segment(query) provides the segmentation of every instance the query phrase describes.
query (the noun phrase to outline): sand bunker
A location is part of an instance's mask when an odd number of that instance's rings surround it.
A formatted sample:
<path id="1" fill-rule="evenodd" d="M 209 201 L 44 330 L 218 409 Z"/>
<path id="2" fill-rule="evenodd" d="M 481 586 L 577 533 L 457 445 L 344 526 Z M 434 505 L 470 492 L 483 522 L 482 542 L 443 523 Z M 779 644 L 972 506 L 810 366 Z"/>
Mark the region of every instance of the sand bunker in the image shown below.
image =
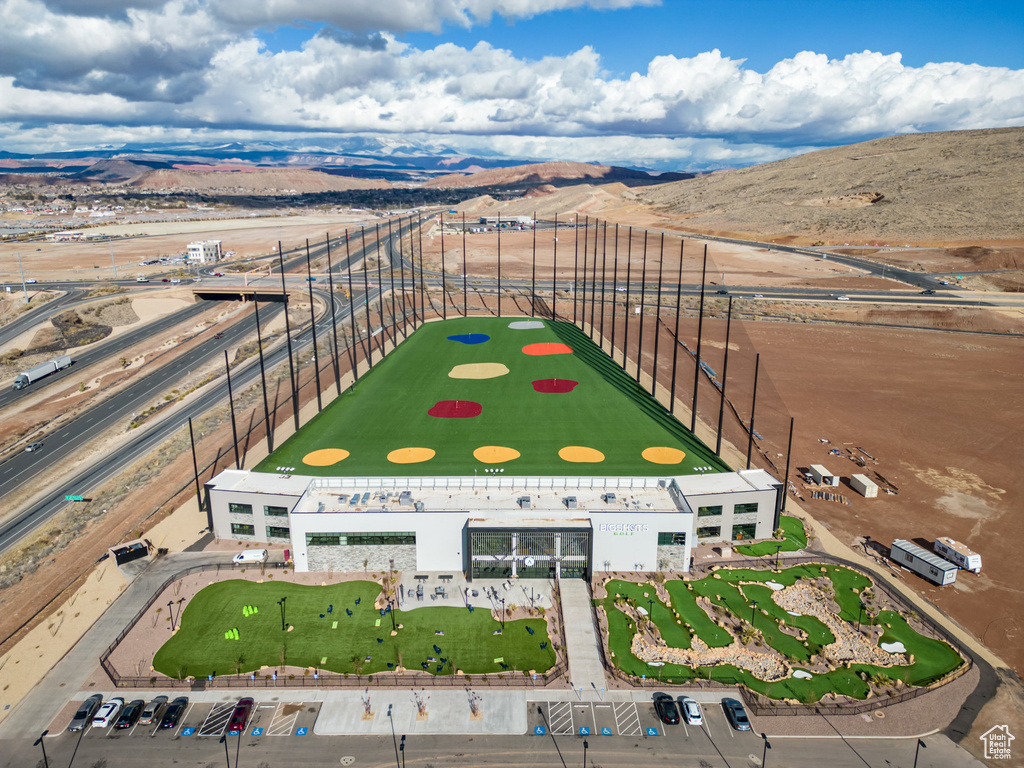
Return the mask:
<path id="1" fill-rule="evenodd" d="M 687 454 L 684 451 L 670 447 L 649 447 L 642 452 L 642 457 L 646 460 L 652 463 L 665 465 L 670 464 L 680 464 Z"/>
<path id="2" fill-rule="evenodd" d="M 546 342 L 544 343 L 538 343 L 527 345 L 522 348 L 522 352 L 527 355 L 534 356 L 540 356 L 566 354 L 570 354 L 574 351 L 567 345 L 560 343 Z"/>
<path id="3" fill-rule="evenodd" d="M 542 321 L 528 320 L 526 321 L 514 321 L 510 323 L 508 327 L 511 329 L 541 329 L 545 327 Z"/>
<path id="4" fill-rule="evenodd" d="M 893 642 L 882 642 L 880 646 L 882 650 L 891 653 L 905 653 L 906 649 L 903 643 L 899 641 Z"/>
<path id="5" fill-rule="evenodd" d="M 510 371 L 504 364 L 494 363 L 478 363 L 474 364 L 466 364 L 454 366 L 447 376 L 456 379 L 489 379 L 507 375 Z"/>
<path id="6" fill-rule="evenodd" d="M 800 679 L 810 679 L 814 676 L 811 673 L 804 670 L 797 669 L 793 671 L 793 677 Z"/>
<path id="7" fill-rule="evenodd" d="M 539 393 L 567 393 L 572 391 L 578 385 L 577 381 L 565 379 L 546 379 L 542 380 L 536 380 L 532 382 L 533 389 Z"/>
<path id="8" fill-rule="evenodd" d="M 472 401 L 462 400 L 445 400 L 436 402 L 428 411 L 428 415 L 439 418 L 472 418 L 480 415 L 482 411 L 482 407 L 480 403 Z"/>
<path id="9" fill-rule="evenodd" d="M 436 453 L 433 449 L 418 447 L 408 447 L 391 451 L 387 456 L 387 461 L 398 464 L 405 464 L 418 463 L 428 461 L 434 457 Z"/>
<path id="10" fill-rule="evenodd" d="M 512 448 L 500 446 L 483 446 L 474 450 L 473 455 L 479 462 L 491 464 L 507 462 L 516 459 L 520 457 L 520 452 Z"/>
<path id="11" fill-rule="evenodd" d="M 349 457 L 350 452 L 346 450 L 333 448 L 327 448 L 314 451 L 305 455 L 302 460 L 303 463 L 310 466 L 329 466 L 339 462 Z"/>
<path id="12" fill-rule="evenodd" d="M 784 585 L 780 583 L 773 581 L 768 581 L 764 584 L 772 589 L 772 590 L 777 591 L 784 589 Z"/>
<path id="13" fill-rule="evenodd" d="M 604 461 L 605 457 L 603 453 L 595 449 L 581 446 L 567 446 L 559 450 L 558 454 L 560 458 L 566 461 L 574 463 L 598 463 Z"/>

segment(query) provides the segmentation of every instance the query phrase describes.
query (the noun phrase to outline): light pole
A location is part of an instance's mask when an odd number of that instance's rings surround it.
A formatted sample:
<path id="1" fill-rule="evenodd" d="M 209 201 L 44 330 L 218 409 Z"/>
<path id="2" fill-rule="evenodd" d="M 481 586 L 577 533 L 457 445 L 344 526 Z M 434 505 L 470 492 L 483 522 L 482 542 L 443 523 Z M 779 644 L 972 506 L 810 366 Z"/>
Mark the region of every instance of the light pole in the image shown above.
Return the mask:
<path id="1" fill-rule="evenodd" d="M 171 625 L 170 630 L 173 631 L 174 627 L 174 622 L 173 601 L 169 601 L 167 605 L 169 614 L 171 621 Z"/>
<path id="2" fill-rule="evenodd" d="M 286 597 L 282 597 L 278 602 L 279 607 L 280 605 L 281 611 L 282 631 L 286 631 L 286 624 L 285 620 L 286 616 Z"/>
<path id="3" fill-rule="evenodd" d="M 39 737 L 35 742 L 33 746 L 38 745 L 41 747 L 44 761 L 45 768 L 48 768 L 48 760 L 46 755 L 45 748 L 43 741 L 44 737 L 48 734 L 48 730 L 44 730 Z"/>
<path id="4" fill-rule="evenodd" d="M 230 768 L 230 761 L 227 742 L 227 738 L 226 734 L 221 736 L 220 742 L 224 744 L 225 749 L 225 753 L 226 763 L 227 768 Z"/>
<path id="5" fill-rule="evenodd" d="M 762 768 L 765 766 L 766 754 L 771 747 L 766 734 L 762 732 L 761 737 L 764 744 L 762 760 L 761 765 Z"/>
<path id="6" fill-rule="evenodd" d="M 400 768 L 399 755 L 397 740 L 394 728 L 392 712 L 392 705 L 389 704 L 387 712 L 391 727 L 395 751 L 396 763 L 396 768 Z"/>
<path id="7" fill-rule="evenodd" d="M 859 608 L 858 628 L 858 632 L 862 631 L 861 630 L 861 625 L 864 612 L 864 605 L 861 601 Z"/>
<path id="8" fill-rule="evenodd" d="M 501 612 L 501 619 L 502 633 L 505 625 L 505 599 L 501 598 L 502 611 Z"/>
<path id="9" fill-rule="evenodd" d="M 586 761 L 588 746 L 588 741 L 584 739 L 583 744 L 583 768 L 586 768 Z"/>
<path id="10" fill-rule="evenodd" d="M 919 752 L 922 747 L 928 748 L 923 743 L 919 737 L 916 744 L 913 768 L 917 768 L 918 758 Z"/>
<path id="11" fill-rule="evenodd" d="M 779 560 L 781 549 L 783 545 L 778 543 L 776 546 L 776 558 L 775 569 L 779 571 Z"/>
<path id="12" fill-rule="evenodd" d="M 751 600 L 752 610 L 751 622 L 752 628 L 754 625 L 754 621 L 756 609 L 758 602 L 755 598 L 755 600 Z"/>

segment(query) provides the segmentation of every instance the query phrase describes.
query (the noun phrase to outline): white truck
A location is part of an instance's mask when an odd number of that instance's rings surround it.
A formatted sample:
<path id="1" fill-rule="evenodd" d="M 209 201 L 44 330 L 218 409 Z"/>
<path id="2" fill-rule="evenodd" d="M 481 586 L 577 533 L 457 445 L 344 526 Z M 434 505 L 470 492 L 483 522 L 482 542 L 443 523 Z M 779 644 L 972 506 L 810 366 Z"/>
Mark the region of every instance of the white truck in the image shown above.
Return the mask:
<path id="1" fill-rule="evenodd" d="M 52 360 L 36 365 L 29 369 L 18 374 L 13 385 L 13 390 L 19 390 L 40 379 L 72 365 L 72 360 L 70 356 L 66 355 L 62 355 Z"/>
<path id="2" fill-rule="evenodd" d="M 934 550 L 944 558 L 964 569 L 976 573 L 980 573 L 981 567 L 981 556 L 971 550 L 963 544 L 948 537 L 938 537 L 934 543 Z"/>

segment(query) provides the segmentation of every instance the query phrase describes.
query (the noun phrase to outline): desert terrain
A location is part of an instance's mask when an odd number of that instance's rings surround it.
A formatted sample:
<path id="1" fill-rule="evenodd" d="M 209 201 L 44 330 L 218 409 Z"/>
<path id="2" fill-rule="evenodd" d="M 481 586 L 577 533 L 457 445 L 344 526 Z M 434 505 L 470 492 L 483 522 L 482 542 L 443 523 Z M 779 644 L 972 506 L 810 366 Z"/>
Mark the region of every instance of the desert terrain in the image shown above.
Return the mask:
<path id="1" fill-rule="evenodd" d="M 909 305 L 733 298 L 727 391 L 736 411 L 725 418 L 724 437 L 743 454 L 746 444 L 740 421 L 750 416 L 755 358 L 760 354 L 754 463 L 783 475 L 790 418 L 795 425 L 789 475 L 795 503 L 850 551 L 881 560 L 894 537 L 927 544 L 940 535 L 953 537 L 983 554 L 982 574 L 961 573 L 955 585 L 940 589 L 906 572 L 893 574 L 992 651 L 1019 675 L 1024 673 L 1024 607 L 1014 567 L 1015 510 L 1024 502 L 1024 480 L 1018 468 L 1024 418 L 1024 306 L 1017 300 L 1024 261 L 1024 231 L 1005 200 L 1021 198 L 1024 177 L 1007 173 L 1024 139 L 1021 128 L 941 136 L 925 147 L 917 137 L 896 137 L 752 168 L 631 191 L 621 184 L 537 189 L 523 200 L 501 202 L 485 197 L 463 203 L 444 220 L 496 215 L 533 215 L 568 222 L 585 217 L 610 223 L 600 253 L 607 253 L 608 306 L 611 310 L 614 224 L 618 224 L 618 280 L 638 283 L 647 227 L 647 282 L 698 284 L 705 241 L 689 230 L 790 242 L 868 243 L 871 249 L 849 249 L 852 255 L 928 273 L 959 275 L 955 296 L 985 300 L 994 306 L 950 307 L 929 296 Z M 702 359 L 720 375 L 724 368 L 727 298 L 713 293 L 718 286 L 813 287 L 837 293 L 871 289 L 916 296 L 917 291 L 902 283 L 814 257 L 710 241 Z M 181 251 L 190 239 L 220 239 L 240 257 L 298 246 L 366 220 L 311 214 L 301 217 L 193 225 L 167 224 L 143 237 L 112 240 L 125 268 L 146 257 Z M 108 515 L 90 524 L 88 538 L 48 555 L 44 566 L 3 592 L 2 638 L 28 618 L 8 607 L 48 590 L 55 595 L 81 585 L 62 576 L 95 559 L 96 547 L 138 535 L 165 536 L 149 526 L 189 501 L 187 492 L 140 516 L 141 488 L 112 505 Z M 535 270 L 544 301 L 550 301 L 550 280 L 572 280 L 574 261 L 586 248 L 593 268 L 594 231 L 565 229 L 500 233 L 501 277 L 529 281 Z M 75 279 L 88 272 L 108 277 L 111 242 L 87 244 L 0 245 L 0 280 L 12 280 L 20 251 L 39 280 Z M 460 308 L 464 254 L 472 311 L 496 312 L 496 297 L 473 286 L 473 275 L 494 274 L 499 246 L 497 231 L 466 234 L 445 228 L 443 250 L 448 282 L 448 313 Z M 675 296 L 663 294 L 660 309 L 645 307 L 642 364 L 648 385 L 657 347 L 659 392 L 669 385 Z M 813 499 L 799 472 L 816 462 L 846 477 L 855 471 L 880 476 L 894 493 L 865 500 L 843 484 L 844 502 Z M 605 317 L 605 339 L 628 340 L 631 366 L 641 345 L 640 325 L 620 297 L 616 319 Z M 713 441 L 718 415 L 718 390 L 702 377 L 698 392 L 699 436 Z M 200 442 L 204 463 L 215 461 L 230 443 L 230 428 L 222 419 Z M 681 306 L 680 339 L 690 353 L 697 347 L 696 299 L 685 297 Z M 423 257 L 428 268 L 441 269 L 442 229 L 435 223 L 422 232 Z M 187 485 L 192 468 L 182 453 L 160 475 L 169 488 Z M 694 373 L 692 358 L 684 350 L 677 365 L 679 399 L 690 399 Z M 531 302 L 519 291 L 508 290 L 502 300 L 502 313 L 531 312 Z M 61 409 L 41 402 L 27 420 L 55 418 Z M 574 296 L 560 292 L 556 311 L 571 318 Z M 182 542 L 199 539 L 193 511 Z M 139 300 L 135 314 L 143 321 L 157 312 Z M 151 288 L 140 296 L 171 296 L 170 289 Z M 680 265 L 678 233 L 688 235 Z M 430 301 L 439 310 L 443 297 L 432 290 Z M 60 603 L 36 618 L 39 627 Z M 787 184 L 798 186 L 787 198 L 780 193 Z M 869 456 L 861 467 L 849 455 Z M 932 175 L 913 175 L 919 164 Z M 315 396 L 307 385 L 304 403 Z"/>

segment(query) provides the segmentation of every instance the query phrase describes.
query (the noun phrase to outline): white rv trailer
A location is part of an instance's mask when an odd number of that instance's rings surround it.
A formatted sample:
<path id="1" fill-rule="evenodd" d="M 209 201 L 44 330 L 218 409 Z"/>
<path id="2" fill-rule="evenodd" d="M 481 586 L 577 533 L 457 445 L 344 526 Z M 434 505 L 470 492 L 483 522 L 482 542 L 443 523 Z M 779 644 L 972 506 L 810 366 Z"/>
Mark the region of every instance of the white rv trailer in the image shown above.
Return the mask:
<path id="1" fill-rule="evenodd" d="M 955 582 L 958 569 L 956 565 L 908 541 L 897 539 L 892 544 L 890 558 L 900 565 L 911 570 L 941 586 L 947 585 Z"/>
<path id="2" fill-rule="evenodd" d="M 968 548 L 963 544 L 948 537 L 939 537 L 935 540 L 934 549 L 939 555 L 962 568 L 980 574 L 981 566 L 981 556 Z"/>

